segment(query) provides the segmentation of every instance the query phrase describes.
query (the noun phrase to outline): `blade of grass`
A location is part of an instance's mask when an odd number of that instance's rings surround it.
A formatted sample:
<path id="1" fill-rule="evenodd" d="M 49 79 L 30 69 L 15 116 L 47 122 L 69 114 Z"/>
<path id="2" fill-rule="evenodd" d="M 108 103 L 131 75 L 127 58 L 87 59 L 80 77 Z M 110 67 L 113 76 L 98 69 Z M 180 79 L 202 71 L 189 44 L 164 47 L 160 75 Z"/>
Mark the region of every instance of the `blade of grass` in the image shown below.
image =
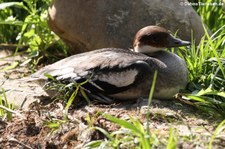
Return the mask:
<path id="1" fill-rule="evenodd" d="M 107 114 L 103 114 L 103 117 L 117 124 L 120 124 L 118 125 L 125 127 L 123 128 L 127 128 L 132 131 L 136 134 L 142 134 L 142 132 L 132 124 L 124 120 L 122 120 L 113 116 Z"/>
<path id="2" fill-rule="evenodd" d="M 75 82 L 74 84 L 76 88 L 75 90 L 70 97 L 66 105 L 65 109 L 64 118 L 68 117 L 67 116 L 69 107 L 71 106 L 73 102 L 79 91 L 80 87 L 89 81 L 88 78 L 87 80 L 81 83 L 76 84 L 78 83 Z"/>
<path id="3" fill-rule="evenodd" d="M 172 128 L 170 128 L 170 132 L 168 142 L 166 149 L 176 149 L 177 147 L 177 137 L 175 135 L 176 133 L 174 129 Z"/>
<path id="4" fill-rule="evenodd" d="M 211 49 L 213 52 L 213 53 L 217 60 L 219 66 L 222 72 L 224 79 L 225 77 L 225 71 L 221 61 L 217 53 L 216 48 L 215 48 L 211 38 L 208 33 L 206 28 L 204 24 L 203 27 L 205 31 L 205 35 L 206 35 L 208 39 L 208 43 L 211 47 Z"/>
<path id="5" fill-rule="evenodd" d="M 9 66 L 2 69 L 0 71 L 1 72 L 12 69 L 16 68 L 19 64 L 19 62 L 15 62 L 13 63 Z"/>
<path id="6" fill-rule="evenodd" d="M 98 130 L 102 133 L 110 140 L 115 140 L 113 138 L 107 131 L 100 127 L 94 127 L 94 129 Z"/>
<path id="7" fill-rule="evenodd" d="M 155 88 L 157 77 L 157 71 L 154 72 L 153 80 L 151 88 L 149 95 L 148 101 L 148 105 L 147 118 L 147 133 L 150 137 L 150 127 L 149 129 L 150 121 L 150 107 L 152 100 Z"/>
<path id="8" fill-rule="evenodd" d="M 72 104 L 74 100 L 78 93 L 79 89 L 79 85 L 78 85 L 75 90 L 70 97 L 66 105 L 64 114 L 64 118 L 67 119 L 68 110 L 69 108 Z"/>
<path id="9" fill-rule="evenodd" d="M 208 149 L 213 149 L 212 145 L 213 147 L 213 143 L 218 134 L 222 132 L 225 128 L 225 120 L 223 120 L 217 127 L 213 134 L 209 144 Z"/>
<path id="10" fill-rule="evenodd" d="M 215 95 L 220 96 L 225 98 L 225 92 L 221 91 L 223 92 L 213 90 L 211 87 L 208 87 L 208 88 L 204 90 L 205 89 L 203 89 L 197 93 L 197 96 L 210 95 Z"/>
<path id="11" fill-rule="evenodd" d="M 1 3 L 0 6 L 0 10 L 2 10 L 9 7 L 15 6 L 19 8 L 23 8 L 23 9 L 28 11 L 29 12 L 30 12 L 28 8 L 21 2 L 3 2 L 5 3 Z"/>

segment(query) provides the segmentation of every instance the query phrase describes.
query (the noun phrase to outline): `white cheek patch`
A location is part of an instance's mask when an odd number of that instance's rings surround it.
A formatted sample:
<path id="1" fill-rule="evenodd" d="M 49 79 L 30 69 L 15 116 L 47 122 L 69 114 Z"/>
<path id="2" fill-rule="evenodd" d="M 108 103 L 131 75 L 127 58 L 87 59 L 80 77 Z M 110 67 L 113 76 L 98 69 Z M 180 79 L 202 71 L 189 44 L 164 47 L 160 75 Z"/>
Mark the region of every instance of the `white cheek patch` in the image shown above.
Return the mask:
<path id="1" fill-rule="evenodd" d="M 106 82 L 113 85 L 117 87 L 124 87 L 129 85 L 133 83 L 134 83 L 136 77 L 138 73 L 138 70 L 132 69 L 134 70 L 128 70 L 120 72 L 111 72 L 107 74 L 103 74 L 98 76 L 98 80 L 105 82 Z"/>
<path id="2" fill-rule="evenodd" d="M 134 49 L 135 52 L 146 53 L 151 53 L 159 51 L 162 51 L 163 49 L 164 48 L 159 48 L 147 45 L 145 46 L 135 46 Z"/>

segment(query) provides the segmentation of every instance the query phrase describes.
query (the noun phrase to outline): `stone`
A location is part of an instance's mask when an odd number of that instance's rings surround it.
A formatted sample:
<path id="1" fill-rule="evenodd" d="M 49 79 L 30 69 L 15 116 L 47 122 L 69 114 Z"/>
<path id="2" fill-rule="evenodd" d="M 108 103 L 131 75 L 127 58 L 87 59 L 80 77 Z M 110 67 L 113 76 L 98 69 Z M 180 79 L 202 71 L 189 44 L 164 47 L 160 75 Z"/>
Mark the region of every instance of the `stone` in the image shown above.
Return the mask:
<path id="1" fill-rule="evenodd" d="M 30 82 L 24 81 L 25 79 L 24 78 L 20 79 L 20 78 L 28 73 L 30 73 L 30 68 L 25 65 L 19 64 L 13 68 L 11 67 L 16 64 L 15 63 L 27 60 L 27 56 L 21 55 L 12 56 L 13 53 L 9 50 L 0 50 L 0 60 L 1 58 L 0 65 L 0 99 L 9 103 L 13 104 L 14 108 L 17 109 L 28 109 L 31 103 L 35 102 L 39 102 L 42 97 L 44 97 L 43 98 L 48 96 L 46 92 L 42 89 L 43 88 L 34 82 Z"/>
<path id="2" fill-rule="evenodd" d="M 79 0 L 55 0 L 49 10 L 49 25 L 52 30 L 66 42 L 72 46 L 76 51 L 78 53 L 107 47 L 126 48 L 132 48 L 133 39 L 136 32 L 142 27 L 150 25 L 159 25 L 169 30 L 173 33 L 177 33 L 178 36 L 184 40 L 191 40 L 192 32 L 197 44 L 200 41 L 202 36 L 204 35 L 204 31 L 200 17 L 197 14 L 191 6 L 184 0 L 122 0 L 85 0 L 87 1 Z"/>
<path id="3" fill-rule="evenodd" d="M 34 102 L 39 102 L 41 98 L 45 98 L 48 96 L 46 92 L 42 89 L 42 87 L 33 82 L 26 82 L 22 80 L 18 79 L 9 79 L 3 80 L 4 82 L 3 84 L 1 78 L 0 82 L 2 86 L 0 88 L 0 96 L 2 96 L 2 100 L 6 100 L 3 95 L 5 94 L 5 96 L 7 99 L 8 103 L 12 103 L 15 109 L 28 109 L 31 103 L 32 104 Z M 3 88 L 5 92 L 2 91 L 2 87 Z"/>
<path id="4" fill-rule="evenodd" d="M 188 5 L 186 0 L 114 0 L 54 0 L 53 4 L 49 8 L 49 25 L 52 30 L 67 43 L 76 49 L 76 53 L 83 52 L 108 47 L 126 48 L 124 49 L 132 48 L 133 39 L 136 32 L 144 26 L 153 25 L 159 25 L 169 30 L 173 33 L 177 33 L 178 37 L 184 40 L 191 40 L 192 32 L 197 44 L 205 33 L 200 18 L 192 7 Z"/>

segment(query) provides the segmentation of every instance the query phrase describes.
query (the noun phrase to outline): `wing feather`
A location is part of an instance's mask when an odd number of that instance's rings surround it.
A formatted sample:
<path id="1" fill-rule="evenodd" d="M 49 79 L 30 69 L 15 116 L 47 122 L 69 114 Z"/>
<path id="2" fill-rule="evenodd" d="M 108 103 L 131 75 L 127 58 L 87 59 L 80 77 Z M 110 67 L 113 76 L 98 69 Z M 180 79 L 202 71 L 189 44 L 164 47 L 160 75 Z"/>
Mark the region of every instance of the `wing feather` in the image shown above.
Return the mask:
<path id="1" fill-rule="evenodd" d="M 88 82 L 82 86 L 92 92 L 98 92 L 108 94 L 114 94 L 128 89 L 144 78 L 143 76 L 149 75 L 152 68 L 156 67 L 158 66 L 150 66 L 147 61 L 153 61 L 155 60 L 143 54 L 139 53 L 133 53 L 132 51 L 120 49 L 116 49 L 108 48 L 109 49 L 104 49 L 93 51 L 86 53 L 76 55 L 66 58 L 51 65 L 45 67 L 40 70 L 33 75 L 34 78 L 47 79 L 44 75 L 46 73 L 50 74 L 58 80 L 70 83 L 75 82 L 80 83 L 86 81 Z"/>

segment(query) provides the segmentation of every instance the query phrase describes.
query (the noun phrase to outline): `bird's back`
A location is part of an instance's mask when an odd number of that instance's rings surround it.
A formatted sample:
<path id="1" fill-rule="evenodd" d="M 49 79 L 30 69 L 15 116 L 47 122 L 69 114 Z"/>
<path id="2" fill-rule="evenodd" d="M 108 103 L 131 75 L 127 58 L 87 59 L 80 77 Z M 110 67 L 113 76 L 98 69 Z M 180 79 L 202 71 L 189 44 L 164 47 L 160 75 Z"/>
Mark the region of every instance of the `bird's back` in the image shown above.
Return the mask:
<path id="1" fill-rule="evenodd" d="M 103 49 L 97 50 L 80 54 L 74 55 L 47 66 L 46 66 L 38 71 L 31 76 L 34 78 L 45 79 L 47 78 L 43 75 L 46 73 L 52 75 L 53 77 L 62 76 L 66 76 L 70 77 L 70 75 L 75 74 L 79 75 L 84 75 L 91 72 L 92 70 L 111 69 L 122 68 L 127 66 L 136 61 L 141 60 L 146 61 L 144 60 L 149 59 L 149 57 L 143 54 L 139 53 L 135 53 L 129 50 L 120 49 L 114 48 L 105 48 Z M 157 61 L 155 60 L 153 59 L 153 61 Z"/>

